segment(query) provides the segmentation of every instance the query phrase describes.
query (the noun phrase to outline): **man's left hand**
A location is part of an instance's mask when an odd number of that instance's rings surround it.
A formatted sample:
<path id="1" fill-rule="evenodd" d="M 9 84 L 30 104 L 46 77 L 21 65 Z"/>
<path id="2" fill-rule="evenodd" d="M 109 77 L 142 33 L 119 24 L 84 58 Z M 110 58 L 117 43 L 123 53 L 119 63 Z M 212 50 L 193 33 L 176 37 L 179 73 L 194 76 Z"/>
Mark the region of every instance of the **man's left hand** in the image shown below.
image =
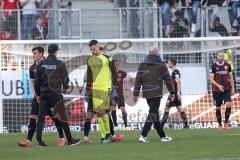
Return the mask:
<path id="1" fill-rule="evenodd" d="M 40 96 L 36 96 L 37 102 L 40 103 Z"/>

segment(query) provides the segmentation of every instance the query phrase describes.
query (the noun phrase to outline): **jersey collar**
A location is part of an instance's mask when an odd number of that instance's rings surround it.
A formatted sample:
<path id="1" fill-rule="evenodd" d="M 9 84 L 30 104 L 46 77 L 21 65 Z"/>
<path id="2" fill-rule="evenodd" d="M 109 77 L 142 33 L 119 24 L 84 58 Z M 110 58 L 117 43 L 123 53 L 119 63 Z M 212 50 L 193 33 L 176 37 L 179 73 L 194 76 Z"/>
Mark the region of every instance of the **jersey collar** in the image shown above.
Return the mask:
<path id="1" fill-rule="evenodd" d="M 226 62 L 223 61 L 221 64 L 217 62 L 216 63 L 216 64 L 221 66 L 222 65 Z"/>

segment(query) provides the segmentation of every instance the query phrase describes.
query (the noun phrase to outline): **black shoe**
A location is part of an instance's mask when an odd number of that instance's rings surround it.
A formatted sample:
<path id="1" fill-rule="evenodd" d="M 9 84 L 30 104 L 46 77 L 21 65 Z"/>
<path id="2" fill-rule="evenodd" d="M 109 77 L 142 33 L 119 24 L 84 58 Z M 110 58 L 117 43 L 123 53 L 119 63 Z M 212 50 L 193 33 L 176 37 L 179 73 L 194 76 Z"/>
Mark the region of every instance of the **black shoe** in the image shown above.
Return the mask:
<path id="1" fill-rule="evenodd" d="M 69 144 L 67 145 L 71 146 L 74 146 L 80 144 L 80 139 L 72 139 L 72 141 L 67 143 Z"/>
<path id="2" fill-rule="evenodd" d="M 111 143 L 112 135 L 111 134 L 107 134 L 105 139 L 110 141 Z"/>
<path id="3" fill-rule="evenodd" d="M 37 141 L 37 147 L 47 147 L 49 145 L 45 144 L 41 139 L 41 141 Z"/>
<path id="4" fill-rule="evenodd" d="M 184 124 L 184 128 L 186 129 L 190 127 L 189 126 L 188 124 Z"/>

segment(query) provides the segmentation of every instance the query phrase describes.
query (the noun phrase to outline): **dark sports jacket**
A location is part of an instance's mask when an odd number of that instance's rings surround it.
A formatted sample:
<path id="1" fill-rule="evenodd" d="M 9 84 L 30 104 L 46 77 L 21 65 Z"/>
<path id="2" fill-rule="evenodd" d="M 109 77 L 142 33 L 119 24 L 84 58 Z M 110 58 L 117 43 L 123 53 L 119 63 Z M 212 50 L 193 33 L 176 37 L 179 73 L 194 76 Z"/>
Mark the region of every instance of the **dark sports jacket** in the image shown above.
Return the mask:
<path id="1" fill-rule="evenodd" d="M 36 95 L 39 96 L 40 96 L 42 93 L 51 91 L 54 92 L 62 94 L 64 89 L 65 91 L 68 87 L 69 80 L 68 73 L 66 66 L 63 61 L 60 60 L 56 58 L 57 57 L 53 55 L 49 55 L 45 60 L 41 61 L 37 68 L 37 71 L 35 77 L 35 87 Z"/>
<path id="2" fill-rule="evenodd" d="M 133 95 L 135 96 L 139 96 L 139 94 L 142 87 L 143 97 L 146 98 L 162 97 L 163 84 L 163 80 L 164 81 L 168 89 L 171 94 L 174 94 L 175 92 L 170 75 L 165 63 L 166 62 L 163 62 L 159 56 L 153 55 L 149 55 L 145 58 L 144 62 L 140 63 L 136 77 Z"/>

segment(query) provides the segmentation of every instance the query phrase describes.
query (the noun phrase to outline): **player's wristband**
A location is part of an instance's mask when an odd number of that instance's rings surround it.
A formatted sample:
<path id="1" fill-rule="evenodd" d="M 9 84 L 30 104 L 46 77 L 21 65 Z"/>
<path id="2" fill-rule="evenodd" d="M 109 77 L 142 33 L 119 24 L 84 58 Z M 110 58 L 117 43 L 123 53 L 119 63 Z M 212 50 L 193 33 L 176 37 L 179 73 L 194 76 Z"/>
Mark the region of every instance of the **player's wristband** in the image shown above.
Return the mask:
<path id="1" fill-rule="evenodd" d="M 113 86 L 112 88 L 111 95 L 113 97 L 118 97 L 118 95 L 117 86 Z"/>

